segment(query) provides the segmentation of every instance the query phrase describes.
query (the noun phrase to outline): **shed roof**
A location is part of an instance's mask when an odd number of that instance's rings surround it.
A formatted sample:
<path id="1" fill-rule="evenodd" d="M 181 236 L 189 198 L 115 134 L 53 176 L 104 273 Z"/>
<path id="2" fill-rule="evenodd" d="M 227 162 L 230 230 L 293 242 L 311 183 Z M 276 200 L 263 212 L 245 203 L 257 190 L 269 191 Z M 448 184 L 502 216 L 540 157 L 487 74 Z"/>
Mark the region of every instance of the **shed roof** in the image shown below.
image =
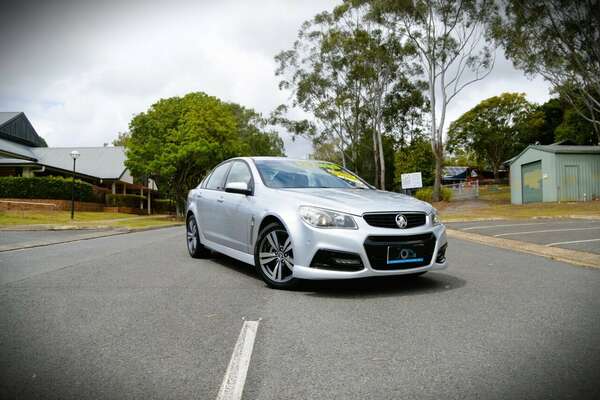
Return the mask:
<path id="1" fill-rule="evenodd" d="M 530 145 L 526 147 L 523 151 L 516 156 L 504 162 L 504 163 L 509 165 L 513 163 L 517 160 L 526 152 L 530 149 L 552 153 L 557 154 L 600 154 L 600 146 L 576 145 L 563 145 L 559 143 L 555 143 L 548 145 Z"/>

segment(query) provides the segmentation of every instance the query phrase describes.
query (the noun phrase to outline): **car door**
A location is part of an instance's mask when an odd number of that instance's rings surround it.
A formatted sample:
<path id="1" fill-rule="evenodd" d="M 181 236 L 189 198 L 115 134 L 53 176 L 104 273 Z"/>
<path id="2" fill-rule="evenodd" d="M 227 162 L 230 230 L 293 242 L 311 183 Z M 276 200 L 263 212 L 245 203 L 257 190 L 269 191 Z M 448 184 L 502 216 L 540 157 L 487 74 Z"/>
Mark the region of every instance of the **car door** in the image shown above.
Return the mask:
<path id="1" fill-rule="evenodd" d="M 255 200 L 254 196 L 237 193 L 231 193 L 225 192 L 223 205 L 224 207 L 224 218 L 223 222 L 227 244 L 228 247 L 247 253 L 252 253 L 249 244 L 250 234 L 252 227 L 252 219 Z M 245 182 L 248 188 L 253 189 L 254 181 L 249 166 L 243 160 L 238 160 L 233 162 L 227 178 L 225 186 L 229 183 L 234 182 Z"/>
<path id="2" fill-rule="evenodd" d="M 231 162 L 226 162 L 216 167 L 207 179 L 206 184 L 201 191 L 198 201 L 198 206 L 199 222 L 200 228 L 205 238 L 212 242 L 224 245 L 226 245 L 225 232 L 223 221 L 225 217 L 224 208 L 224 187 L 227 174 L 231 166 Z"/>

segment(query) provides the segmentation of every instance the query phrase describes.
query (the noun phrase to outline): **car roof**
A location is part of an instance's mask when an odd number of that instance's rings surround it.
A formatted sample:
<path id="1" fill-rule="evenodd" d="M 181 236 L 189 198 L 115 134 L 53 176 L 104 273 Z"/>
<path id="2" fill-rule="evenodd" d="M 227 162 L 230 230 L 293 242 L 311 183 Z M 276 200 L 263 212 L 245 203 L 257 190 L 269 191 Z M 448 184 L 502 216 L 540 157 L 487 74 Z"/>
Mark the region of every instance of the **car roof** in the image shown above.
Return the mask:
<path id="1" fill-rule="evenodd" d="M 311 162 L 322 162 L 331 163 L 328 161 L 324 161 L 313 159 L 309 159 L 291 158 L 287 157 L 267 156 L 257 156 L 255 157 L 248 157 L 249 159 L 256 160 L 261 160 L 286 161 L 290 161 Z"/>

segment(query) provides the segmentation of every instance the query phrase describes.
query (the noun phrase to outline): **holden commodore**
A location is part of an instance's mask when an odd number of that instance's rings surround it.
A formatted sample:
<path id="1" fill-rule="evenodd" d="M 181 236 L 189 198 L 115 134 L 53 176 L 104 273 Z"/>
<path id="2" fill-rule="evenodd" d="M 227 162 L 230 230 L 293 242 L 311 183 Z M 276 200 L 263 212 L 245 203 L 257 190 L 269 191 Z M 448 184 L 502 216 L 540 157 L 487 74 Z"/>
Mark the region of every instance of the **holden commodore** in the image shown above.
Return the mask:
<path id="1" fill-rule="evenodd" d="M 297 160 L 279 157 L 232 158 L 216 166 L 188 196 L 186 213 L 187 247 L 191 257 L 198 258 L 209 256 L 211 249 L 254 266 L 267 285 L 276 288 L 289 288 L 302 279 L 343 279 L 410 274 L 415 275 L 447 267 L 446 253 L 447 242 L 444 224 L 440 223 L 435 209 L 429 204 L 402 194 L 377 190 L 353 173 L 333 163 L 309 160 Z"/>

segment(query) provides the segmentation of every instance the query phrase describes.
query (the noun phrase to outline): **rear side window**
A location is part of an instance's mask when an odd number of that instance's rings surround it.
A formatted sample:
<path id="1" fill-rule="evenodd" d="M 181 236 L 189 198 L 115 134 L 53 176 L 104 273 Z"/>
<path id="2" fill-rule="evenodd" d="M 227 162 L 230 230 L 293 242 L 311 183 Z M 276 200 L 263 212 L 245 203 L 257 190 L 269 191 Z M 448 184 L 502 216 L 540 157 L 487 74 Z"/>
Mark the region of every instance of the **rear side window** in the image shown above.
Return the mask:
<path id="1" fill-rule="evenodd" d="M 247 184 L 248 188 L 251 188 L 252 184 L 252 176 L 250 171 L 248 167 L 244 162 L 240 161 L 235 161 L 232 166 L 227 179 L 227 183 L 236 182 L 242 182 Z"/>
<path id="2" fill-rule="evenodd" d="M 219 166 L 214 170 L 208 179 L 206 186 L 206 189 L 219 190 L 223 189 L 225 177 L 230 166 L 230 162 Z"/>

